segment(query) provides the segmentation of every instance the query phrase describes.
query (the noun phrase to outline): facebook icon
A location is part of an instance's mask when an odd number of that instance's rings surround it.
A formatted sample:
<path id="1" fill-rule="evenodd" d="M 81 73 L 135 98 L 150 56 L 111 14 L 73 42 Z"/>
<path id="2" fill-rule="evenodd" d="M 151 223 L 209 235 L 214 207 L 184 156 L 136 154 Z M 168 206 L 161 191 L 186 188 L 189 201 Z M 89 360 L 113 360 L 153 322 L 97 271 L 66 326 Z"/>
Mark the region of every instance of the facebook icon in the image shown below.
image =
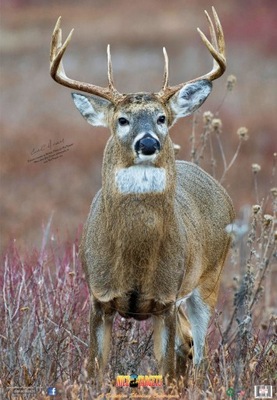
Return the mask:
<path id="1" fill-rule="evenodd" d="M 57 389 L 54 387 L 49 387 L 47 390 L 47 395 L 49 396 L 53 396 L 57 395 Z"/>

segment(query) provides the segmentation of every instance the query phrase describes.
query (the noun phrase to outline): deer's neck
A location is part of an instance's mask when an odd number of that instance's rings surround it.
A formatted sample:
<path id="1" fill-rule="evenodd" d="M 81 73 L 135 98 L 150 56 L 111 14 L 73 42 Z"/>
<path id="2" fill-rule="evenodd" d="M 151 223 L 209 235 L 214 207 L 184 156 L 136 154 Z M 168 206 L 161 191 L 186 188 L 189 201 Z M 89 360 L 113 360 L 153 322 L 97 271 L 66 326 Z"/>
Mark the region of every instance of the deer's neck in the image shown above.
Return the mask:
<path id="1" fill-rule="evenodd" d="M 115 254 L 121 258 L 122 262 L 127 259 L 127 263 L 132 263 L 138 267 L 145 265 L 146 261 L 154 258 L 158 256 L 160 247 L 169 225 L 168 220 L 173 219 L 172 203 L 167 196 L 159 193 L 153 194 L 146 193 L 142 194 L 117 194 L 106 199 L 105 210 L 107 233 Z"/>
<path id="2" fill-rule="evenodd" d="M 133 243 L 157 241 L 163 235 L 168 219 L 172 219 L 174 212 L 175 172 L 170 173 L 164 168 L 159 168 L 152 166 L 142 166 L 138 165 L 127 168 L 119 168 L 112 170 L 102 189 L 106 223 L 111 235 L 116 236 L 115 240 L 121 239 L 123 243 L 132 237 Z"/>
<path id="3" fill-rule="evenodd" d="M 174 200 L 176 180 L 176 169 L 173 149 L 168 145 L 168 149 L 155 165 L 139 164 L 135 164 L 131 158 L 130 161 L 122 150 L 114 142 L 110 141 L 105 150 L 103 165 L 103 182 L 102 193 L 104 216 L 109 235 L 116 240 L 126 244 L 131 236 L 133 243 L 150 243 L 154 240 L 158 241 L 159 237 L 162 237 L 170 219 L 172 220 L 174 213 Z M 116 164 L 112 161 L 117 160 Z"/>

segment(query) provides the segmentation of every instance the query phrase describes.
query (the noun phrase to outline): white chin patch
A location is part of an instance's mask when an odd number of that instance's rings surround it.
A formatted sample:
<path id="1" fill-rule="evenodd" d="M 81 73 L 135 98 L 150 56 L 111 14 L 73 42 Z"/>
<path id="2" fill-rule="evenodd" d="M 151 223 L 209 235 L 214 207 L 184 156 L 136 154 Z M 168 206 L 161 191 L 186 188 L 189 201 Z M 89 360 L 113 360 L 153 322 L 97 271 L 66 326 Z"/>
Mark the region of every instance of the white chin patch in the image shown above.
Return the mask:
<path id="1" fill-rule="evenodd" d="M 126 194 L 137 193 L 161 193 L 165 190 L 166 184 L 166 173 L 164 168 L 157 168 L 147 165 L 136 165 L 128 168 L 124 168 L 120 169 L 116 172 L 115 179 L 116 184 L 119 192 Z"/>
<path id="2" fill-rule="evenodd" d="M 157 156 L 157 153 L 155 153 L 151 155 L 144 155 L 141 153 L 139 153 L 136 158 L 135 163 L 138 164 L 144 163 L 147 164 L 154 163 L 155 160 Z"/>

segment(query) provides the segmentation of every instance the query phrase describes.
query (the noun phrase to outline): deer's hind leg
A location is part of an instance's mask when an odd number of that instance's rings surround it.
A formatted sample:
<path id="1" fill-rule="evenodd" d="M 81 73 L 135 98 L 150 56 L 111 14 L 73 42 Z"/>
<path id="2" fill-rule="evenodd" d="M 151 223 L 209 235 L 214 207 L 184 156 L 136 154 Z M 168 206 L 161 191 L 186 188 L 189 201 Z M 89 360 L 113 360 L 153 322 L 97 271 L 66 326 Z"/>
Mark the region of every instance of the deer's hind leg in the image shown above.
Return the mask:
<path id="1" fill-rule="evenodd" d="M 203 300 L 201 295 L 199 289 L 194 289 L 192 293 L 186 300 L 186 310 L 188 317 L 190 323 L 193 341 L 193 364 L 196 366 L 200 365 L 203 358 L 205 346 L 205 342 L 211 313 L 211 309 L 208 303 Z"/>
<path id="2" fill-rule="evenodd" d="M 204 355 L 206 339 L 210 318 L 214 310 L 217 300 L 220 282 L 220 275 L 222 270 L 222 266 L 225 258 L 225 254 L 224 257 L 215 269 L 212 274 L 208 271 L 202 275 L 199 281 L 198 287 L 194 289 L 190 295 L 186 300 L 186 313 L 190 323 L 193 340 L 193 363 L 196 367 L 200 365 Z"/>
<path id="3" fill-rule="evenodd" d="M 192 334 L 189 322 L 187 317 L 181 305 L 179 305 L 176 311 L 177 313 L 176 320 L 177 318 L 176 325 L 176 336 L 175 340 L 176 362 L 176 373 L 177 377 L 183 376 L 184 378 L 186 375 L 189 361 L 191 361 L 193 357 L 193 341 Z"/>

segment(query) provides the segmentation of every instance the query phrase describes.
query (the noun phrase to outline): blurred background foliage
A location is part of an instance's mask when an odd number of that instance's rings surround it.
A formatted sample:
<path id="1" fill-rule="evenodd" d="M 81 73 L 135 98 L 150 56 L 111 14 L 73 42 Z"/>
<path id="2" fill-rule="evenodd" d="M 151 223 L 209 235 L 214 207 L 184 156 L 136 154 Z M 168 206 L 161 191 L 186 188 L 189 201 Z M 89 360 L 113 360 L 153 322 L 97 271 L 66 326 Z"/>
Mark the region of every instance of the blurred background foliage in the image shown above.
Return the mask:
<path id="1" fill-rule="evenodd" d="M 74 26 L 75 32 L 64 59 L 66 71 L 70 77 L 106 86 L 106 47 L 109 42 L 111 46 L 116 87 L 122 92 L 145 91 L 158 91 L 162 85 L 163 65 L 162 45 L 167 47 L 170 63 L 170 83 L 174 84 L 186 81 L 203 74 L 211 68 L 212 61 L 196 30 L 198 26 L 207 34 L 208 29 L 203 10 L 214 4 L 220 17 L 226 37 L 228 70 L 222 78 L 215 82 L 213 93 L 196 116 L 180 120 L 171 130 L 172 140 L 182 146 L 178 158 L 191 160 L 191 138 L 193 122 L 200 133 L 202 128 L 202 111 L 209 111 L 216 115 L 219 108 L 223 125 L 221 137 L 228 161 L 233 156 L 239 140 L 237 132 L 240 127 L 247 126 L 249 139 L 242 147 L 235 165 L 228 173 L 223 183 L 233 199 L 237 211 L 246 204 L 252 204 L 257 202 L 251 165 L 256 162 L 261 168 L 258 175 L 259 198 L 263 198 L 272 185 L 271 178 L 273 162 L 273 153 L 277 151 L 276 125 L 277 29 L 277 0 L 237 0 L 227 1 L 213 0 L 212 4 L 206 0 L 142 0 L 138 1 L 118 0 L 65 1 L 33 0 L 1 0 L 1 105 L 0 155 L 1 163 L 1 245 L 5 246 L 9 240 L 16 240 L 19 245 L 34 247 L 41 241 L 41 225 L 46 224 L 52 214 L 54 231 L 65 237 L 74 237 L 79 226 L 85 221 L 92 198 L 101 185 L 101 165 L 103 150 L 109 135 L 107 130 L 89 126 L 80 116 L 74 107 L 69 90 L 56 84 L 49 76 L 49 43 L 57 17 L 61 15 L 64 37 Z M 34 150 L 48 144 L 50 140 L 73 144 L 68 152 L 58 159 L 45 164 L 28 162 Z M 227 76 L 231 74 L 236 76 L 237 84 L 222 104 L 226 91 Z M 211 172 L 210 159 L 203 160 L 203 167 Z M 215 159 L 220 161 L 220 148 L 215 148 Z M 221 166 L 217 164 L 216 177 L 221 177 Z"/>

